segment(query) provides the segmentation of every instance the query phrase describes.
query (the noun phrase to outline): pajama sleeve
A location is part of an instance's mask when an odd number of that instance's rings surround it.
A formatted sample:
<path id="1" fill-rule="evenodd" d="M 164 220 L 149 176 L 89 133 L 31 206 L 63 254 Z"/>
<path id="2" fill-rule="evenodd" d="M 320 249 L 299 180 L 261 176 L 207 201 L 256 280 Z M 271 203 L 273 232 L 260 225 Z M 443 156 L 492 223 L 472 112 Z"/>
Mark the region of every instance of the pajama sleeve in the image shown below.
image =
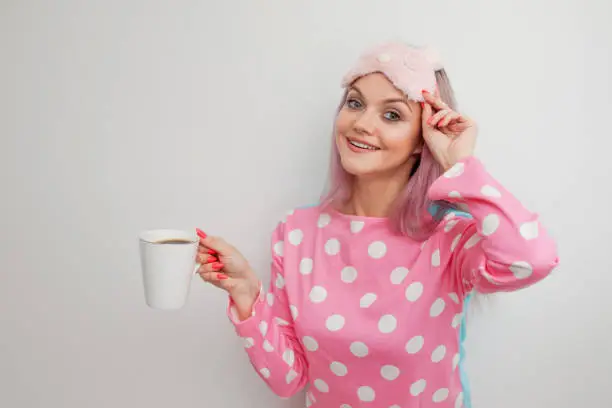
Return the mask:
<path id="1" fill-rule="evenodd" d="M 292 309 L 289 304 L 286 291 L 283 264 L 284 230 L 284 224 L 280 223 L 273 234 L 272 243 L 272 259 L 270 284 L 268 294 L 261 290 L 253 306 L 252 315 L 245 320 L 241 321 L 237 318 L 231 298 L 228 313 L 237 333 L 241 337 L 251 363 L 259 375 L 266 383 L 274 393 L 282 397 L 290 397 L 302 389 L 307 381 L 307 364 L 304 351 L 295 333 L 293 322 Z"/>
<path id="2" fill-rule="evenodd" d="M 487 172 L 481 162 L 474 156 L 459 162 L 435 181 L 430 188 L 429 197 L 433 200 L 445 200 L 457 204 L 467 205 L 467 210 L 472 217 L 463 217 L 450 214 L 445 217 L 436 234 L 438 247 L 432 256 L 432 264 L 446 268 L 454 286 L 464 295 L 473 289 L 482 293 L 489 293 L 501 291 L 512 291 L 527 287 L 545 278 L 558 265 L 558 256 L 555 242 L 540 223 L 537 215 L 529 211 L 510 193 Z"/>

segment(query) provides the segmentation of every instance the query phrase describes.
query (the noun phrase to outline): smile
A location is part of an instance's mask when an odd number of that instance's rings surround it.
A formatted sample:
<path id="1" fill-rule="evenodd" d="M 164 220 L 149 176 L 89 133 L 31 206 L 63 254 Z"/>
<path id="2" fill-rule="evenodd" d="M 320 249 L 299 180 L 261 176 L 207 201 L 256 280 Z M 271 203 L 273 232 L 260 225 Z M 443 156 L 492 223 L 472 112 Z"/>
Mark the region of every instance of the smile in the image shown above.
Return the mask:
<path id="1" fill-rule="evenodd" d="M 376 146 L 354 140 L 347 138 L 348 143 L 351 148 L 351 150 L 364 151 L 375 151 L 380 150 L 380 148 Z"/>

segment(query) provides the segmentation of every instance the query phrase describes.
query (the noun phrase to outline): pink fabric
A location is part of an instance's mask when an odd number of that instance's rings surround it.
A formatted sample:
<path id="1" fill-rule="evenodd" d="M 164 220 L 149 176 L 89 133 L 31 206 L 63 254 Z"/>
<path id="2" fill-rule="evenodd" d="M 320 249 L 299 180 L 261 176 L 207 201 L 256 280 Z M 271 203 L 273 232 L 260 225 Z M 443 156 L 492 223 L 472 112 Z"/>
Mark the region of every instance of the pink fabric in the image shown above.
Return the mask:
<path id="1" fill-rule="evenodd" d="M 360 77 L 375 72 L 383 73 L 397 88 L 405 93 L 409 99 L 423 102 L 422 89 L 434 93 L 436 85 L 435 71 L 442 68 L 441 64 L 437 55 L 432 49 L 412 46 L 398 42 L 390 42 L 373 48 L 365 52 L 358 60 L 354 66 L 344 77 L 342 81 L 342 87 L 346 87 Z"/>
<path id="2" fill-rule="evenodd" d="M 464 395 L 459 370 L 459 336 L 465 296 L 473 290 L 481 292 L 511 291 L 526 287 L 544 278 L 558 263 L 556 245 L 540 224 L 536 215 L 528 211 L 507 191 L 487 173 L 479 160 L 471 157 L 450 169 L 431 186 L 430 195 L 433 200 L 446 199 L 467 204 L 473 219 L 449 215 L 425 244 L 390 233 L 386 219 L 349 216 L 315 207 L 296 210 L 278 225 L 273 237 L 273 258 L 270 291 L 261 295 L 254 305 L 253 316 L 241 322 L 229 313 L 237 332 L 243 339 L 249 358 L 261 377 L 276 394 L 287 397 L 310 384 L 306 405 L 321 408 L 377 407 L 384 408 L 462 407 Z"/>

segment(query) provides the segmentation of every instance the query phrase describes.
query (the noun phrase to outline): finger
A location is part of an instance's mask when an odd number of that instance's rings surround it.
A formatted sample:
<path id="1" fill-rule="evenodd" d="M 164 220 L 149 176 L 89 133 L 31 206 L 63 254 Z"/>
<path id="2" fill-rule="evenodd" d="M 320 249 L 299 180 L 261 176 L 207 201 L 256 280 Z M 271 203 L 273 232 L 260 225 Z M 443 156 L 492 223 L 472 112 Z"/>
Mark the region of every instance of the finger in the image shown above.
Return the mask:
<path id="1" fill-rule="evenodd" d="M 433 127 L 437 126 L 439 121 L 440 121 L 447 115 L 451 113 L 451 111 L 445 110 L 441 110 L 436 113 L 430 117 L 429 121 L 428 119 L 428 124 Z"/>
<path id="2" fill-rule="evenodd" d="M 448 106 L 440 97 L 430 93 L 427 91 L 423 90 L 422 94 L 423 94 L 425 101 L 432 105 L 436 111 L 446 109 L 448 109 Z"/>
<path id="3" fill-rule="evenodd" d="M 207 263 L 201 264 L 200 268 L 198 269 L 198 273 L 208 273 L 217 272 L 221 271 L 224 267 L 224 264 L 219 262 L 215 262 L 211 263 Z"/>
<path id="4" fill-rule="evenodd" d="M 200 253 L 202 254 L 198 254 L 197 258 L 196 258 L 198 263 L 203 264 L 207 264 L 212 263 L 219 262 L 219 260 L 216 256 L 210 255 L 206 253 Z"/>
<path id="5" fill-rule="evenodd" d="M 444 127 L 448 126 L 452 122 L 457 121 L 461 116 L 459 113 L 455 112 L 451 112 L 447 114 L 437 123 L 437 127 Z"/>
<path id="6" fill-rule="evenodd" d="M 432 106 L 427 103 L 423 103 L 422 106 L 422 123 L 423 127 L 427 127 L 429 123 L 427 123 L 430 118 L 432 114 Z"/>
<path id="7" fill-rule="evenodd" d="M 214 272 L 205 272 L 199 274 L 202 279 L 207 282 L 219 287 L 223 288 L 223 284 L 229 280 L 230 278 L 226 275 L 222 273 Z"/>
<path id="8" fill-rule="evenodd" d="M 223 238 L 219 237 L 208 236 L 205 238 L 201 238 L 200 241 L 201 244 L 210 250 L 215 251 L 214 253 L 208 252 L 214 254 L 218 254 L 226 256 L 230 255 L 233 251 L 233 247 L 224 240 Z"/>

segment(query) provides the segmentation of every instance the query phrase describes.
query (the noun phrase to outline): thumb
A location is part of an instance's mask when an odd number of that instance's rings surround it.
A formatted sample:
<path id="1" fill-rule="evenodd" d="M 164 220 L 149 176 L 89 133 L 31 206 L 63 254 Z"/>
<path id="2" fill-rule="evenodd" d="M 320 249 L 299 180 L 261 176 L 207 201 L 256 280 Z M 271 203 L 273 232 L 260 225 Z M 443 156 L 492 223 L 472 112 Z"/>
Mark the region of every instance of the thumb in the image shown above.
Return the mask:
<path id="1" fill-rule="evenodd" d="M 213 250 L 222 255 L 227 256 L 231 254 L 234 248 L 229 244 L 222 238 L 213 236 L 208 236 L 200 240 L 201 244 L 208 248 Z"/>

